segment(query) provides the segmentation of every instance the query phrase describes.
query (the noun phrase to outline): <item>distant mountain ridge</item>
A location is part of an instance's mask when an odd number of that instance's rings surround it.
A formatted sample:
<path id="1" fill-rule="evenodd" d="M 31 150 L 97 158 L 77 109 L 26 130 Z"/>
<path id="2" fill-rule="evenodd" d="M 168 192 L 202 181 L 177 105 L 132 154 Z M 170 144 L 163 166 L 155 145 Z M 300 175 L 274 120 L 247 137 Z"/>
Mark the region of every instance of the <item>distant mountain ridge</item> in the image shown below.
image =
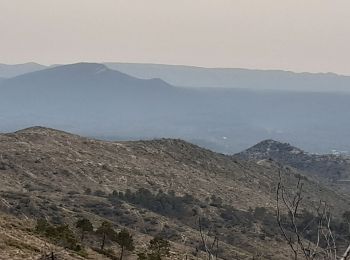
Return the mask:
<path id="1" fill-rule="evenodd" d="M 74 64 L 58 66 L 42 70 L 29 73 L 5 80 L 2 85 L 6 87 L 6 85 L 18 85 L 22 84 L 36 86 L 40 84 L 47 84 L 47 87 L 60 84 L 65 85 L 73 85 L 77 88 L 79 84 L 95 85 L 93 84 L 115 84 L 116 87 L 127 87 L 152 86 L 154 87 L 161 83 L 162 87 L 171 86 L 159 79 L 139 79 L 117 71 L 109 69 L 105 65 L 96 63 L 78 63 Z M 71 80 L 68 82 L 64 81 L 67 79 Z"/>
<path id="2" fill-rule="evenodd" d="M 230 88 L 265 90 L 309 91 L 316 92 L 350 92 L 350 76 L 339 75 L 334 73 L 297 73 L 289 71 L 277 70 L 267 70 L 234 68 L 209 68 L 181 65 L 151 64 L 135 63 L 107 62 L 104 63 L 108 68 L 122 72 L 134 77 L 145 79 L 159 78 L 175 86 L 191 87 Z M 47 66 L 31 62 L 31 63 L 12 65 L 0 64 L 0 77 L 8 78 L 52 67 L 63 66 L 57 65 Z"/>
<path id="3" fill-rule="evenodd" d="M 230 154 L 238 152 L 264 139 L 277 139 L 295 143 L 308 151 L 326 153 L 333 149 L 342 150 L 350 150 L 350 118 L 350 94 L 251 90 L 216 88 L 195 88 L 175 87 L 160 79 L 139 79 L 118 71 L 112 70 L 103 64 L 89 63 L 78 63 L 69 65 L 57 66 L 7 79 L 0 83 L 0 109 L 1 131 L 13 131 L 33 125 L 42 125 L 88 136 L 111 140 L 127 140 L 160 138 L 164 137 L 184 139 L 219 152 Z"/>
<path id="4" fill-rule="evenodd" d="M 45 69 L 47 68 L 47 66 L 32 62 L 28 62 L 30 63 L 18 64 L 11 65 L 5 64 L 0 64 L 0 78 L 9 78 L 28 73 Z"/>
<path id="5" fill-rule="evenodd" d="M 158 77 L 175 86 L 197 87 L 233 88 L 263 90 L 277 90 L 300 91 L 328 92 L 337 91 L 350 91 L 350 76 L 344 76 L 331 73 L 297 73 L 289 71 L 277 70 L 263 70 L 253 69 L 231 68 L 207 68 L 190 66 L 178 65 L 146 64 L 128 63 L 103 63 L 111 69 L 115 69 L 133 76 L 148 79 L 146 78 Z"/>
<path id="6" fill-rule="evenodd" d="M 77 63 L 79 64 L 63 65 L 21 75 L 2 81 L 0 86 L 2 95 L 13 103 L 19 102 L 26 106 L 29 110 L 37 108 L 42 111 L 54 107 L 62 111 L 70 109 L 72 113 L 75 108 L 85 105 L 90 105 L 95 104 L 100 106 L 113 101 L 117 102 L 122 96 L 136 99 L 142 98 L 146 95 L 151 95 L 155 97 L 161 92 L 172 88 L 173 87 L 159 79 L 149 79 L 147 80 L 135 78 L 120 72 L 108 69 L 105 65 L 92 63 Z M 57 116 L 60 116 L 60 111 L 57 111 Z"/>

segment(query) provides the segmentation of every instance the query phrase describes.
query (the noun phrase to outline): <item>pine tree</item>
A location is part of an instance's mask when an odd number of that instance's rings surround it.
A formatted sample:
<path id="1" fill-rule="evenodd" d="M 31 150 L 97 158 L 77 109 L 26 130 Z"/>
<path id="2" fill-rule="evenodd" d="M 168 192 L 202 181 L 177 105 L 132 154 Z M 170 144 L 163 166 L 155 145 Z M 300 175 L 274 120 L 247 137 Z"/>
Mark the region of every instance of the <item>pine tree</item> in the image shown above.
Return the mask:
<path id="1" fill-rule="evenodd" d="M 122 260 L 124 255 L 124 252 L 125 250 L 132 251 L 134 250 L 134 247 L 132 235 L 125 229 L 124 229 L 120 231 L 117 236 L 117 243 L 120 245 L 121 249 L 120 260 Z"/>
<path id="2" fill-rule="evenodd" d="M 164 256 L 169 256 L 170 254 L 170 242 L 160 237 L 154 237 L 150 242 L 149 247 L 148 247 L 151 252 L 150 259 L 160 259 Z"/>
<path id="3" fill-rule="evenodd" d="M 143 252 L 138 254 L 138 260 L 161 260 L 163 257 L 170 256 L 170 242 L 160 237 L 155 237 L 149 242 L 148 251 L 149 252 Z"/>
<path id="4" fill-rule="evenodd" d="M 111 223 L 107 221 L 103 221 L 101 225 L 96 231 L 97 234 L 101 235 L 102 239 L 101 244 L 101 250 L 104 250 L 104 247 L 107 239 L 113 240 L 115 238 L 116 234 L 116 233 L 113 228 Z"/>
<path id="5" fill-rule="evenodd" d="M 81 234 L 81 242 L 83 242 L 85 235 L 87 232 L 91 232 L 93 231 L 93 227 L 91 222 L 87 219 L 86 218 L 82 218 L 76 222 L 76 228 L 80 230 Z"/>

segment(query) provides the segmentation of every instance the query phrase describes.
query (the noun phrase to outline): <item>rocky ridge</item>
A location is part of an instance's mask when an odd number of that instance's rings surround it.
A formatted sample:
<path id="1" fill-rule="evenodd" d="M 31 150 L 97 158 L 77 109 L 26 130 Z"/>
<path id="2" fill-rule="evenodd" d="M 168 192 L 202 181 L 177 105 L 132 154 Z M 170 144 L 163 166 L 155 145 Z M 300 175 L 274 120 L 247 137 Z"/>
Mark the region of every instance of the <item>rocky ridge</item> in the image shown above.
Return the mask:
<path id="1" fill-rule="evenodd" d="M 35 219 L 45 217 L 53 221 L 70 223 L 82 216 L 86 216 L 96 225 L 106 218 L 119 228 L 126 227 L 139 239 L 138 249 L 152 236 L 162 234 L 173 242 L 174 251 L 171 259 L 181 259 L 187 255 L 189 260 L 204 257 L 202 250 L 195 256 L 200 244 L 198 228 L 198 218 L 206 218 L 209 226 L 213 224 L 221 239 L 220 259 L 250 259 L 259 252 L 261 259 L 288 259 L 283 241 L 278 238 L 273 222 L 275 206 L 275 191 L 281 172 L 286 185 L 292 187 L 301 175 L 305 186 L 305 207 L 313 208 L 320 199 L 328 201 L 336 215 L 341 215 L 349 205 L 348 199 L 326 188 L 313 180 L 306 177 L 296 170 L 265 159 L 258 163 L 212 152 L 181 140 L 171 139 L 125 142 L 108 142 L 91 139 L 48 128 L 34 127 L 13 133 L 0 135 L 0 210 L 21 219 Z M 148 194 L 145 189 L 154 194 L 163 194 L 167 198 L 183 201 L 185 209 L 180 215 L 170 209 L 155 209 L 153 204 L 141 204 L 133 199 L 128 199 L 112 196 L 115 192 L 124 194 L 141 192 Z M 251 212 L 260 207 L 267 209 L 267 219 L 257 220 Z M 129 259 L 137 259 L 132 254 Z M 154 195 L 148 195 L 152 200 Z"/>

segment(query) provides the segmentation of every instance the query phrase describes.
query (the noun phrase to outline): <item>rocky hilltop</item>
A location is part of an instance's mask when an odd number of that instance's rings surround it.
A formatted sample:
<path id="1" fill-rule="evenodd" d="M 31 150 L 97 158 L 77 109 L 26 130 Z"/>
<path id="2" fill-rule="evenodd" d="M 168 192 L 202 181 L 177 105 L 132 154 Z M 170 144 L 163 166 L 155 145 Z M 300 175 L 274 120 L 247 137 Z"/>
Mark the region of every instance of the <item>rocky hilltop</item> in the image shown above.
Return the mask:
<path id="1" fill-rule="evenodd" d="M 271 159 L 281 164 L 290 166 L 304 172 L 304 173 L 334 184 L 345 185 L 350 178 L 350 160 L 349 156 L 329 154 L 314 154 L 308 153 L 287 143 L 283 143 L 272 140 L 265 140 L 246 150 L 235 155 L 234 157 L 246 160 L 253 160 L 257 161 L 267 159 Z"/>
<path id="2" fill-rule="evenodd" d="M 336 215 L 340 216 L 349 205 L 348 199 L 324 187 L 296 170 L 268 160 L 256 162 L 216 153 L 183 141 L 174 139 L 163 139 L 147 141 L 117 142 L 109 142 L 90 139 L 52 129 L 40 127 L 35 127 L 12 133 L 0 135 L 0 208 L 6 219 L 13 218 L 15 222 L 25 220 L 32 223 L 41 218 L 45 218 L 54 223 L 67 223 L 71 225 L 80 217 L 87 217 L 92 221 L 95 227 L 104 220 L 110 221 L 118 228 L 126 228 L 134 234 L 137 241 L 136 252 L 142 249 L 150 237 L 161 235 L 172 242 L 171 259 L 205 259 L 204 250 L 201 246 L 198 219 L 205 221 L 205 228 L 212 230 L 208 237 L 218 237 L 220 241 L 219 259 L 249 259 L 258 256 L 262 259 L 289 259 L 287 246 L 280 237 L 274 220 L 276 188 L 281 173 L 286 186 L 293 187 L 299 178 L 303 179 L 305 196 L 304 207 L 310 209 L 316 206 L 319 200 L 327 201 Z M 40 244 L 23 246 L 21 250 L 13 250 L 16 246 L 4 239 L 0 244 L 1 248 L 15 259 L 15 252 L 30 251 L 31 246 L 36 249 L 31 252 L 34 256 L 40 255 Z M 103 256 L 88 249 L 91 259 L 104 259 Z M 288 148 L 290 153 L 296 156 L 303 151 Z M 270 150 L 277 152 L 277 148 L 270 142 Z M 135 253 L 130 255 L 130 259 L 136 259 Z M 34 224 L 27 224 L 29 228 Z"/>

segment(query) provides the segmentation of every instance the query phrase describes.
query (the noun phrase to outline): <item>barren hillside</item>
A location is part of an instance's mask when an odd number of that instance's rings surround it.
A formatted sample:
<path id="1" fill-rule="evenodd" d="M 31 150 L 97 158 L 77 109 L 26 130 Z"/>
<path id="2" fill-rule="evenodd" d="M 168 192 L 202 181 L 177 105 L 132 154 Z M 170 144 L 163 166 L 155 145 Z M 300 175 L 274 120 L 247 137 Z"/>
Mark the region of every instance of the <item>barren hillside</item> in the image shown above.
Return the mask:
<path id="1" fill-rule="evenodd" d="M 301 175 L 304 185 L 304 208 L 315 208 L 319 200 L 327 201 L 331 206 L 335 215 L 340 215 L 350 205 L 347 199 L 309 179 L 292 169 L 264 159 L 258 163 L 245 161 L 209 151 L 180 140 L 166 139 L 147 141 L 123 142 L 108 142 L 89 139 L 48 128 L 34 127 L 14 133 L 0 135 L 0 206 L 2 211 L 22 219 L 29 219 L 33 220 L 44 217 L 55 223 L 65 222 L 72 225 L 75 220 L 82 216 L 90 218 L 95 227 L 103 220 L 108 219 L 118 228 L 127 227 L 138 239 L 137 250 L 141 250 L 149 238 L 159 234 L 172 241 L 173 252 L 171 258 L 182 259 L 187 255 L 188 259 L 204 259 L 198 228 L 198 218 L 206 221 L 205 227 L 214 230 L 209 236 L 217 236 L 220 241 L 219 259 L 250 259 L 254 256 L 258 256 L 262 259 L 289 259 L 284 243 L 280 238 L 274 219 L 276 188 L 279 170 L 286 185 L 292 187 Z M 266 215 L 258 217 L 255 213 L 258 208 L 266 208 Z M 8 247 L 4 247 L 7 253 Z"/>

